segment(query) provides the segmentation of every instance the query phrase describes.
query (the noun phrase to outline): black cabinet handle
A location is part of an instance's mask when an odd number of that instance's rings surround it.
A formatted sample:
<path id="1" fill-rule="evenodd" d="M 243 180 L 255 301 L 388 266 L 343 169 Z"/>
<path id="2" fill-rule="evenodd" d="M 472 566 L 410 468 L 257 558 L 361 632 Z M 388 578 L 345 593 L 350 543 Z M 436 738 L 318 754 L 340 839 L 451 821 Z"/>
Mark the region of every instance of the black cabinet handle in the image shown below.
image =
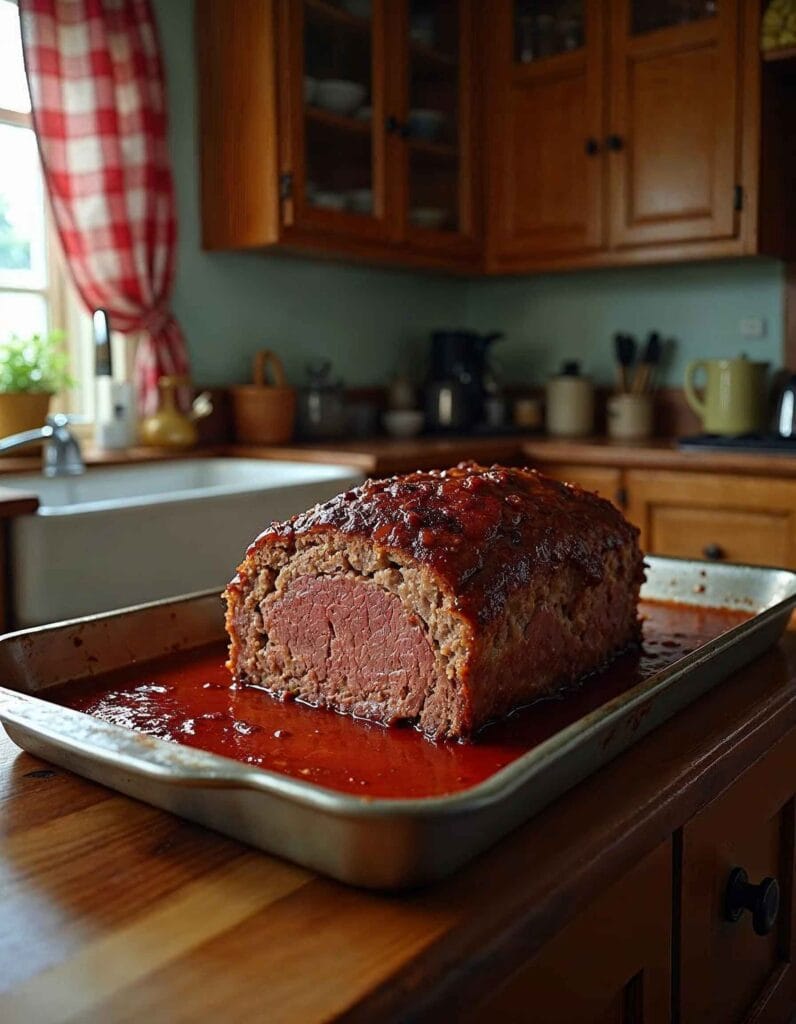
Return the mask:
<path id="1" fill-rule="evenodd" d="M 388 134 L 396 134 L 403 138 L 407 137 L 409 133 L 409 129 L 407 124 L 401 121 L 393 115 L 387 117 L 385 126 Z"/>
<path id="2" fill-rule="evenodd" d="M 746 909 L 752 913 L 752 920 L 755 933 L 761 936 L 768 935 L 773 929 L 777 919 L 780 905 L 780 891 L 777 879 L 770 877 L 764 878 L 759 884 L 755 885 L 749 882 L 747 873 L 743 868 L 737 867 L 731 871 L 725 891 L 724 910 L 725 918 L 732 922 L 738 921 Z"/>
<path id="3" fill-rule="evenodd" d="M 712 561 L 717 561 L 721 560 L 725 557 L 725 553 L 722 547 L 715 543 L 708 543 L 703 549 L 702 553 L 705 558 Z"/>
<path id="4" fill-rule="evenodd" d="M 589 137 L 585 143 L 585 153 L 590 156 L 598 155 L 600 151 L 600 144 L 597 139 Z"/>
<path id="5" fill-rule="evenodd" d="M 621 136 L 614 134 L 610 134 L 605 141 L 608 149 L 614 152 L 620 152 L 624 147 L 624 141 Z"/>

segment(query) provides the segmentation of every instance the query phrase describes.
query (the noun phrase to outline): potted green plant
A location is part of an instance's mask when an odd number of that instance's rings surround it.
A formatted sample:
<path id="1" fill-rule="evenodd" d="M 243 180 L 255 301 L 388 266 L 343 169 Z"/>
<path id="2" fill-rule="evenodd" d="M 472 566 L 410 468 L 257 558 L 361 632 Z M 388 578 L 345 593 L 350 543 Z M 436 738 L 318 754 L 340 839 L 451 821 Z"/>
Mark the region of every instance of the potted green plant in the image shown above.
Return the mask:
<path id="1" fill-rule="evenodd" d="M 44 424 L 53 394 L 73 385 L 68 370 L 68 357 L 61 345 L 63 334 L 54 331 L 43 335 L 37 334 L 25 339 L 13 334 L 9 341 L 0 346 L 0 437 L 35 428 Z"/>

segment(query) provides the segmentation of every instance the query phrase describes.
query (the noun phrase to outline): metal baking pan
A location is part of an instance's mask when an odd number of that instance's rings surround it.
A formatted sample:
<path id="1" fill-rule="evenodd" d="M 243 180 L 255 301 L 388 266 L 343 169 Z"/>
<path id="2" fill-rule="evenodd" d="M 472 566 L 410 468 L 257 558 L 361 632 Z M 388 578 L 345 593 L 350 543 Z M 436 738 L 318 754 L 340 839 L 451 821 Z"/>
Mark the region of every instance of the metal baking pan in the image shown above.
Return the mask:
<path id="1" fill-rule="evenodd" d="M 0 718 L 12 740 L 31 753 L 126 794 L 343 881 L 360 886 L 389 889 L 425 884 L 449 873 L 486 848 L 674 714 L 777 642 L 796 603 L 796 574 L 783 570 L 651 557 L 643 597 L 713 607 L 746 609 L 754 616 L 563 729 L 480 784 L 453 795 L 411 800 L 377 799 L 343 793 L 134 732 L 42 700 L 37 696 L 52 686 L 217 641 L 223 637 L 222 606 L 215 591 L 5 635 L 0 643 Z"/>

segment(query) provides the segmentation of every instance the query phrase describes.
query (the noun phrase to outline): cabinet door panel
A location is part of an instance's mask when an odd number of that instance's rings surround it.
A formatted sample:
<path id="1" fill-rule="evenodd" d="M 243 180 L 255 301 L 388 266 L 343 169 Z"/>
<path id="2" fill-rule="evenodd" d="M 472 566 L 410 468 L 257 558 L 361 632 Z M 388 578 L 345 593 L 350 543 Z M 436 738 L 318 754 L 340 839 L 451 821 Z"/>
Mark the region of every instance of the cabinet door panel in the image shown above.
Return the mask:
<path id="1" fill-rule="evenodd" d="M 698 509 L 675 506 L 653 507 L 650 512 L 650 550 L 658 554 L 690 558 L 703 558 L 762 565 L 785 565 L 788 559 L 790 544 L 790 516 L 784 514 L 729 510 Z"/>
<path id="2" fill-rule="evenodd" d="M 475 16 L 473 0 L 407 0 L 390 7 L 394 18 L 389 38 L 400 40 L 400 46 L 392 48 L 400 68 L 400 101 L 395 108 L 401 125 L 399 155 L 394 169 L 400 178 L 396 190 L 400 235 L 413 249 L 475 253 L 480 230 L 477 199 L 481 178 L 476 165 L 476 135 Z"/>
<path id="3" fill-rule="evenodd" d="M 630 27 L 636 23 L 627 0 L 615 0 L 612 34 L 612 93 L 610 127 L 611 139 L 609 174 L 611 203 L 610 240 L 613 247 L 731 237 L 736 233 L 735 186 L 737 175 L 737 112 L 740 51 L 738 35 L 737 4 L 732 0 L 720 0 L 714 15 L 691 23 L 631 34 Z"/>
<path id="4" fill-rule="evenodd" d="M 784 1021 L 796 994 L 792 959 L 793 947 L 794 816 L 793 793 L 796 776 L 796 733 L 790 733 L 761 761 L 746 772 L 732 786 L 684 826 L 682 851 L 681 1020 L 707 1024 L 749 1021 Z M 735 922 L 725 918 L 724 903 L 728 877 L 735 867 L 743 867 L 754 885 L 766 877 L 776 878 L 780 887 L 780 909 L 776 924 L 768 935 L 756 935 L 748 910 Z"/>
<path id="5" fill-rule="evenodd" d="M 627 517 L 641 529 L 641 546 L 650 553 L 698 558 L 720 558 L 724 560 L 791 567 L 796 565 L 796 481 L 719 474 L 703 475 L 697 473 L 643 470 L 629 470 L 625 477 L 628 500 Z"/>
<path id="6" fill-rule="evenodd" d="M 501 1021 L 553 1024 L 667 1024 L 670 1020 L 670 985 L 672 890 L 672 849 L 668 842 L 661 845 L 606 891 L 548 942 L 517 974 L 495 992 L 467 1021 L 488 1024 Z"/>
<path id="7" fill-rule="evenodd" d="M 580 252 L 601 247 L 603 235 L 602 218 L 604 159 L 601 148 L 603 117 L 602 5 L 598 2 L 585 2 L 583 27 L 580 35 L 573 33 L 571 42 L 582 44 L 569 51 L 534 57 L 526 63 L 511 57 L 519 51 L 512 41 L 518 30 L 510 17 L 513 7 L 504 0 L 496 10 L 490 80 L 489 156 L 490 164 L 488 211 L 494 222 L 494 247 L 500 257 Z"/>
<path id="8" fill-rule="evenodd" d="M 373 0 L 367 17 L 354 14 L 326 0 L 282 0 L 279 10 L 282 45 L 279 90 L 282 133 L 281 169 L 285 186 L 281 212 L 288 242 L 292 228 L 317 234 L 320 242 L 325 235 L 357 240 L 384 239 L 390 234 L 385 121 L 388 81 L 386 54 L 386 10 L 383 0 Z"/>
<path id="9" fill-rule="evenodd" d="M 621 471 L 615 468 L 563 463 L 542 464 L 537 467 L 540 472 L 562 482 L 568 482 L 577 484 L 586 490 L 592 491 L 617 504 L 621 493 L 622 477 Z"/>

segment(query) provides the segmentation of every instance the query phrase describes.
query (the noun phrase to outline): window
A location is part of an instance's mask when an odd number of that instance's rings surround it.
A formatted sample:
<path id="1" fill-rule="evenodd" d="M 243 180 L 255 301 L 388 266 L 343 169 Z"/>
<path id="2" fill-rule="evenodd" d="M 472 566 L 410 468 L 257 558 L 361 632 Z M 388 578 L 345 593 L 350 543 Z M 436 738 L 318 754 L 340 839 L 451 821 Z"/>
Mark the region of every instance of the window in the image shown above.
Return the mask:
<path id="1" fill-rule="evenodd" d="M 66 411 L 93 416 L 93 375 L 90 320 L 66 274 L 56 232 L 50 219 L 30 110 L 30 101 L 24 69 L 18 13 L 16 0 L 0 0 L 0 345 L 14 334 L 22 337 L 57 329 L 64 330 L 77 386 L 69 395 L 60 396 L 58 406 Z"/>

